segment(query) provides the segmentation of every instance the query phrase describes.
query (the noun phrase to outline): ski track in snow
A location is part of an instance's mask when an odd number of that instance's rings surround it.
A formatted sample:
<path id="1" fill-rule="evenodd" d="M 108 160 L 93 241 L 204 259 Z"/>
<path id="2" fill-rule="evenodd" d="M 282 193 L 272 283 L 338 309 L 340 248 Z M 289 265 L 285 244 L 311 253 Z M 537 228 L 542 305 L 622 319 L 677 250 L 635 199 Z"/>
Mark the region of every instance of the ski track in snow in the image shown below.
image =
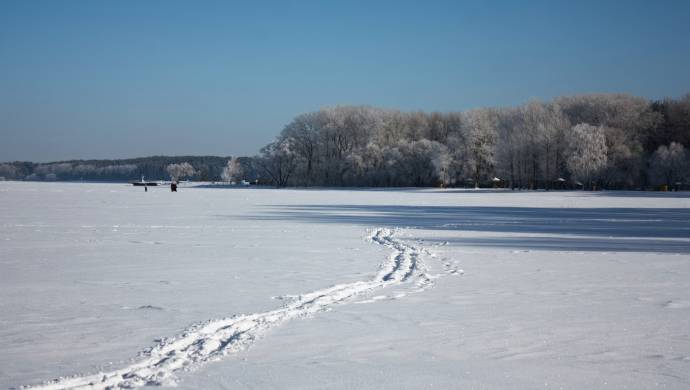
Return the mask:
<path id="1" fill-rule="evenodd" d="M 53 390 L 62 389 L 104 389 L 131 388 L 149 385 L 176 385 L 176 372 L 193 370 L 205 363 L 218 360 L 227 354 L 245 349 L 268 330 L 291 319 L 308 316 L 329 309 L 334 305 L 351 301 L 358 295 L 377 289 L 415 280 L 415 292 L 421 291 L 433 285 L 434 276 L 428 274 L 421 260 L 422 255 L 434 256 L 425 248 L 407 243 L 395 238 L 396 229 L 378 228 L 373 230 L 368 238 L 372 242 L 394 250 L 381 266 L 376 276 L 370 280 L 341 284 L 293 297 L 286 305 L 281 308 L 261 313 L 241 315 L 204 322 L 192 326 L 176 337 L 162 340 L 158 345 L 143 351 L 132 363 L 121 369 L 82 376 L 62 377 L 36 386 L 23 386 L 22 388 Z M 373 302 L 383 298 L 398 299 L 406 294 L 399 293 L 392 297 L 381 297 L 361 302 Z"/>

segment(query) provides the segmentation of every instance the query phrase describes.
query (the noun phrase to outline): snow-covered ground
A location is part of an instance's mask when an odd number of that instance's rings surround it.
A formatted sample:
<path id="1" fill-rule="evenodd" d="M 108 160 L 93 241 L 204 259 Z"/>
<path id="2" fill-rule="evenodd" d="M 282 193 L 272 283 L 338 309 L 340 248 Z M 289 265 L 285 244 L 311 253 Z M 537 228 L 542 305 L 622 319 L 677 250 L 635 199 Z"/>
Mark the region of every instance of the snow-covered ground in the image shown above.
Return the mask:
<path id="1" fill-rule="evenodd" d="M 674 193 L 458 191 L 454 190 L 279 190 L 247 188 L 182 188 L 175 194 L 164 188 L 143 189 L 120 184 L 0 183 L 0 389 L 30 385 L 46 388 L 170 385 L 185 389 L 460 388 L 658 388 L 690 389 L 690 194 Z"/>

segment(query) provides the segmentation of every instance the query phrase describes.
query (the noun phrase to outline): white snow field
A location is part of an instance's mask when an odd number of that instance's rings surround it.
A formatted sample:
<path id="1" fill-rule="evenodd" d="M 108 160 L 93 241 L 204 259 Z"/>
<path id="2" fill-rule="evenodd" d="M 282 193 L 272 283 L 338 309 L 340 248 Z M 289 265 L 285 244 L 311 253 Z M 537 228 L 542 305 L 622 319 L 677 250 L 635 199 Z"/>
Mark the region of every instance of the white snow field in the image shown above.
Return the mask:
<path id="1" fill-rule="evenodd" d="M 45 183 L 0 182 L 0 388 L 97 389 L 174 385 L 182 389 L 507 389 L 690 388 L 690 193 L 465 191 L 461 190 L 307 190 L 240 188 L 182 188 L 175 194 L 164 187 L 144 189 L 121 184 Z"/>

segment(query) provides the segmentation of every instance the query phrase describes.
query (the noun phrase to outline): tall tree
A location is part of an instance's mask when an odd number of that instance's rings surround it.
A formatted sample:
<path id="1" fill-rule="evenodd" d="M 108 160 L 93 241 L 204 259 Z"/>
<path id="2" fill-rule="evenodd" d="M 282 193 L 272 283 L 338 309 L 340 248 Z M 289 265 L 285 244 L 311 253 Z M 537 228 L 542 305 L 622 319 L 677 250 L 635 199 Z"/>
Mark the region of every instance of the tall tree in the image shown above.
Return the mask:
<path id="1" fill-rule="evenodd" d="M 226 166 L 221 173 L 221 177 L 223 181 L 230 182 L 235 182 L 239 181 L 243 179 L 244 171 L 242 166 L 238 158 L 234 157 L 228 161 Z"/>
<path id="2" fill-rule="evenodd" d="M 583 183 L 583 188 L 591 188 L 596 180 L 601 169 L 605 167 L 607 160 L 607 147 L 603 128 L 600 126 L 594 126 L 584 123 L 575 126 L 567 133 L 566 138 L 568 153 L 566 162 L 568 168 L 575 178 L 579 180 Z"/>
<path id="3" fill-rule="evenodd" d="M 296 155 L 293 149 L 293 140 L 289 137 L 288 139 L 276 141 L 262 148 L 260 156 L 255 157 L 254 161 L 262 172 L 267 175 L 271 183 L 277 187 L 283 187 L 287 185 L 296 167 Z"/>
<path id="4" fill-rule="evenodd" d="M 684 146 L 676 142 L 672 142 L 667 146 L 661 145 L 652 156 L 651 161 L 652 172 L 656 173 L 657 181 L 667 185 L 672 186 L 686 177 L 688 168 L 687 154 Z"/>
<path id="5" fill-rule="evenodd" d="M 481 181 L 487 178 L 493 170 L 495 161 L 495 151 L 497 131 L 497 116 L 495 111 L 491 109 L 476 109 L 466 113 L 464 121 L 464 129 L 467 153 L 465 154 L 466 162 L 466 166 L 476 187 L 478 187 Z"/>

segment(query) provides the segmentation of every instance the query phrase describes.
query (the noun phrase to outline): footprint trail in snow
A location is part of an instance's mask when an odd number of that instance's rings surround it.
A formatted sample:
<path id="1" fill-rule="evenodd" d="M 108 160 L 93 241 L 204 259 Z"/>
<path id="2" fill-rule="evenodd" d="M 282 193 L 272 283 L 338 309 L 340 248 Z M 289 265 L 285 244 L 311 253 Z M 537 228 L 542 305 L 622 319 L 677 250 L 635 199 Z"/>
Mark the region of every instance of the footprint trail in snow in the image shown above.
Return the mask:
<path id="1" fill-rule="evenodd" d="M 226 354 L 243 350 L 266 331 L 289 320 L 328 310 L 331 306 L 349 301 L 360 294 L 414 280 L 416 291 L 421 291 L 433 284 L 433 277 L 426 273 L 420 257 L 431 252 L 421 246 L 409 244 L 395 238 L 395 229 L 379 228 L 371 232 L 368 240 L 394 250 L 381 266 L 376 276 L 370 280 L 342 284 L 296 296 L 282 308 L 256 314 L 238 315 L 228 318 L 212 320 L 192 326 L 176 337 L 163 340 L 157 345 L 144 351 L 130 364 L 120 369 L 88 375 L 61 378 L 39 385 L 22 387 L 36 389 L 106 389 L 129 388 L 150 385 L 175 385 L 177 372 L 195 369 L 207 362 L 218 360 Z"/>

